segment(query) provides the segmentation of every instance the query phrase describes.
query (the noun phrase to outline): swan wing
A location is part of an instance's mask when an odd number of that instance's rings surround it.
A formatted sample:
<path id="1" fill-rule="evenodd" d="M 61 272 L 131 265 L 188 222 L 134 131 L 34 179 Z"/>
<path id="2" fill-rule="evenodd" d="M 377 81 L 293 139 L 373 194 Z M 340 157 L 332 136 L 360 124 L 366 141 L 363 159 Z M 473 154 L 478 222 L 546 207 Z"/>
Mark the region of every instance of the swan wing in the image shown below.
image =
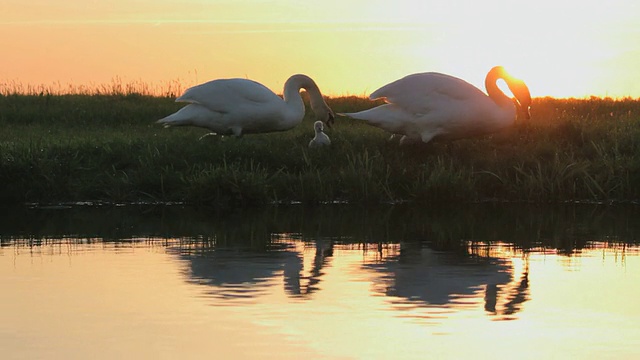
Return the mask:
<path id="1" fill-rule="evenodd" d="M 176 102 L 183 102 L 199 104 L 215 112 L 228 113 L 243 107 L 251 108 L 271 106 L 277 106 L 284 101 L 272 91 L 263 85 L 252 80 L 235 78 L 237 79 L 219 79 L 207 82 L 187 89 L 183 95 L 176 99 Z"/>
<path id="2" fill-rule="evenodd" d="M 331 140 L 330 139 L 326 134 L 322 133 L 318 133 L 309 143 L 310 148 L 326 146 L 331 144 Z"/>
<path id="3" fill-rule="evenodd" d="M 409 75 L 386 85 L 373 92 L 369 98 L 373 100 L 382 98 L 388 103 L 393 104 L 401 108 L 410 113 L 417 114 L 427 114 L 432 111 L 440 109 L 443 107 L 449 107 L 452 102 L 457 102 L 468 103 L 476 101 L 488 100 L 488 96 L 483 93 L 480 89 L 461 79 L 441 73 L 428 72 Z"/>

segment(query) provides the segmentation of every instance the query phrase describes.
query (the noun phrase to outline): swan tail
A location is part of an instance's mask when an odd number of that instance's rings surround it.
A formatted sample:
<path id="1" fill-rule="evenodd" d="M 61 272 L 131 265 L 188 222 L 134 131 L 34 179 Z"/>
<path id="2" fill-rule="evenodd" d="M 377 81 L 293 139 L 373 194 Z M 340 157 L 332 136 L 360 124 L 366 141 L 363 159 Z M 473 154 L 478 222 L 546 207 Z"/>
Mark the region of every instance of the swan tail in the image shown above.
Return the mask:
<path id="1" fill-rule="evenodd" d="M 340 113 L 352 119 L 364 121 L 366 124 L 380 128 L 393 134 L 400 134 L 404 133 L 404 124 L 406 124 L 408 118 L 413 119 L 406 111 L 391 104 L 385 104 L 366 110 L 354 113 Z"/>
<path id="2" fill-rule="evenodd" d="M 156 121 L 157 123 L 162 125 L 166 128 L 176 126 L 186 126 L 190 125 L 201 126 L 204 122 L 211 112 L 199 105 L 195 104 L 190 104 L 170 115 Z"/>
<path id="3" fill-rule="evenodd" d="M 339 113 L 339 115 L 345 116 L 351 118 L 351 119 L 362 120 L 375 123 L 382 121 L 384 122 L 385 118 L 394 117 L 396 116 L 389 116 L 394 114 L 389 114 L 389 112 L 386 105 L 382 105 L 374 108 L 358 112 L 352 113 Z"/>
<path id="4" fill-rule="evenodd" d="M 174 126 L 181 126 L 190 125 L 191 123 L 190 119 L 181 115 L 179 111 L 175 113 L 158 120 L 157 119 L 157 123 L 162 125 L 166 128 Z"/>

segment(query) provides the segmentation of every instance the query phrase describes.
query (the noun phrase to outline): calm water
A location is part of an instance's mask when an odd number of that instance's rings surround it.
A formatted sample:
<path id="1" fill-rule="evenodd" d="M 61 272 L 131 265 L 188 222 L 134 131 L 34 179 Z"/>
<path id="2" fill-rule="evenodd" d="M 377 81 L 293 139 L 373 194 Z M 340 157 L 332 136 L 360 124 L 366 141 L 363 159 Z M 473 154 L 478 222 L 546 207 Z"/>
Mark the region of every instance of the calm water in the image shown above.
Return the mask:
<path id="1" fill-rule="evenodd" d="M 628 359 L 640 357 L 640 207 L 571 206 L 557 207 L 477 205 L 446 209 L 405 207 L 368 209 L 333 206 L 311 210 L 298 207 L 266 209 L 225 214 L 180 207 L 140 207 L 49 209 L 7 209 L 0 211 L 0 348 L 3 359 L 199 359 L 203 358 L 238 359 L 339 359 L 442 358 L 464 359 L 559 358 Z"/>

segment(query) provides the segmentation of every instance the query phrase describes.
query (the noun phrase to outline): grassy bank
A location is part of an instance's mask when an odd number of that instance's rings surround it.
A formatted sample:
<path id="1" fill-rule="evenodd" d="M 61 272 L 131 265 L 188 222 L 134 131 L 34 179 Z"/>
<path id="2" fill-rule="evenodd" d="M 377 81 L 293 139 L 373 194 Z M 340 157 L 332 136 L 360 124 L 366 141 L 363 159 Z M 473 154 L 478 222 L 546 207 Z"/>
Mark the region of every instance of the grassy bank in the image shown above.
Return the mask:
<path id="1" fill-rule="evenodd" d="M 483 138 L 400 147 L 383 131 L 349 119 L 338 118 L 334 127 L 327 131 L 333 143 L 328 149 L 308 149 L 307 145 L 313 134 L 313 116 L 309 111 L 303 123 L 289 132 L 247 136 L 241 139 L 210 137 L 197 141 L 207 131 L 196 128 L 163 129 L 154 122 L 181 107 L 170 98 L 118 93 L 106 95 L 35 95 L 3 94 L 0 100 L 0 202 L 56 202 L 98 200 L 121 202 L 148 201 L 174 201 L 222 206 L 263 204 L 275 201 L 313 203 L 339 200 L 357 203 L 374 203 L 404 200 L 416 202 L 502 200 L 548 202 L 575 200 L 606 201 L 637 201 L 640 197 L 640 100 L 534 98 L 531 121 L 519 123 L 508 131 Z M 373 106 L 367 99 L 355 97 L 328 98 L 329 105 L 337 112 L 355 111 Z"/>

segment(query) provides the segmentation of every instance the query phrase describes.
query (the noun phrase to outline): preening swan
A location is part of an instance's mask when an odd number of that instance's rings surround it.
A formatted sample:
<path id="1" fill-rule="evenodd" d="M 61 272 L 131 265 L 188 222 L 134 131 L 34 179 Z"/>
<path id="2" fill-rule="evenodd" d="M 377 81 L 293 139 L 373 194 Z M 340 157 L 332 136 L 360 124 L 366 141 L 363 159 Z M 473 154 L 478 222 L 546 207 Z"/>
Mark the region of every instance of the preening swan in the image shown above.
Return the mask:
<path id="1" fill-rule="evenodd" d="M 509 75 L 502 66 L 496 66 L 489 71 L 485 79 L 486 94 L 476 87 L 461 79 L 444 74 L 432 72 L 413 74 L 383 86 L 369 95 L 371 100 L 385 98 L 385 104 L 361 112 L 341 114 L 355 119 L 364 120 L 369 124 L 385 130 L 393 134 L 403 134 L 400 143 L 419 141 L 426 143 L 435 138 L 457 139 L 493 133 L 508 127 L 514 123 L 519 113 L 528 120 L 531 101 L 530 92 L 524 82 Z M 511 99 L 501 91 L 497 85 L 498 79 L 503 79 L 515 97 Z"/>
<path id="2" fill-rule="evenodd" d="M 320 147 L 331 144 L 331 142 L 329 138 L 323 131 L 323 123 L 320 121 L 316 121 L 314 124 L 315 135 L 313 139 L 309 142 L 309 147 L 312 148 L 316 147 Z"/>
<path id="3" fill-rule="evenodd" d="M 334 120 L 333 112 L 326 103 L 317 85 L 310 77 L 300 74 L 293 75 L 286 81 L 282 98 L 261 84 L 251 80 L 238 78 L 213 80 L 190 88 L 175 101 L 190 103 L 173 114 L 157 121 L 166 127 L 187 125 L 207 128 L 215 134 L 240 136 L 244 134 L 273 132 L 289 130 L 301 122 L 305 114 L 305 109 L 300 90 L 305 89 L 309 94 L 311 107 L 317 118 L 324 122 L 330 127 Z"/>

